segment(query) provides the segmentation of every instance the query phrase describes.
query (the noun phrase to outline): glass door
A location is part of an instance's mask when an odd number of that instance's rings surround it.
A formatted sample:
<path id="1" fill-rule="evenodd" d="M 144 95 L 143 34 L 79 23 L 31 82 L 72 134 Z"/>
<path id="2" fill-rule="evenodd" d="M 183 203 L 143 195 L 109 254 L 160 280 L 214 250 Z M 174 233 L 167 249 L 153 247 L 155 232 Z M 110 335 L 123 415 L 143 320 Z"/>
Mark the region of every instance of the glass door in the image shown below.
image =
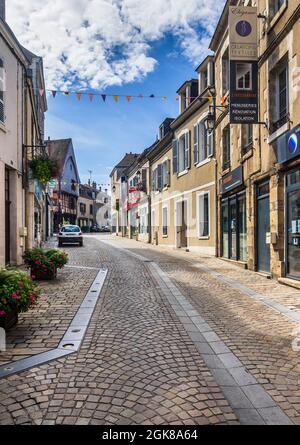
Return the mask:
<path id="1" fill-rule="evenodd" d="M 243 194 L 238 196 L 238 218 L 239 224 L 238 222 L 239 232 L 239 259 L 242 261 L 247 261 L 247 230 L 246 209 L 246 199 L 245 194 Z"/>
<path id="2" fill-rule="evenodd" d="M 234 198 L 230 199 L 229 202 L 229 258 L 236 260 L 237 258 L 237 201 L 235 196 Z"/>
<path id="3" fill-rule="evenodd" d="M 291 276 L 300 279 L 300 189 L 288 193 L 287 198 L 287 204 L 288 208 L 287 215 L 287 273 Z"/>
<path id="4" fill-rule="evenodd" d="M 262 184 L 258 185 L 257 208 L 257 265 L 258 271 L 263 272 L 270 273 L 270 245 L 267 241 L 268 234 L 270 234 L 270 209 L 269 186 L 269 181 Z"/>

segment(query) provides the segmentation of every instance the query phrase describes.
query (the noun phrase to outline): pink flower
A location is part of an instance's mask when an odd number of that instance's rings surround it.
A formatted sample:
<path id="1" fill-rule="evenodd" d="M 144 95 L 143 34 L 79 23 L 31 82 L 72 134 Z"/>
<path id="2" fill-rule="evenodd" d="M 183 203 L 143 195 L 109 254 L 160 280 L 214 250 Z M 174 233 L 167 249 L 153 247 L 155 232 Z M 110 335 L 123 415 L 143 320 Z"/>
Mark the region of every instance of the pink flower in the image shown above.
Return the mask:
<path id="1" fill-rule="evenodd" d="M 31 277 L 34 281 L 36 278 L 36 276 L 35 275 L 31 275 Z"/>
<path id="2" fill-rule="evenodd" d="M 6 313 L 6 311 L 2 310 L 0 311 L 0 315 L 5 315 Z"/>
<path id="3" fill-rule="evenodd" d="M 14 294 L 11 294 L 11 297 L 15 299 L 18 299 L 19 297 L 20 296 L 16 293 L 12 293 Z"/>

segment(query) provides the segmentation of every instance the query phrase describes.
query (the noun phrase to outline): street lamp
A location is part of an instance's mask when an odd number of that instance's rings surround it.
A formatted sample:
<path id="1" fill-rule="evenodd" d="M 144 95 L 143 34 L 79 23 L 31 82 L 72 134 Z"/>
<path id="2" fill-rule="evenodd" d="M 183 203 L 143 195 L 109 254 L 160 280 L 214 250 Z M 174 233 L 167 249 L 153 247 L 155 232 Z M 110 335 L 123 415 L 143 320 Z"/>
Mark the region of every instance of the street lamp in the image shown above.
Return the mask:
<path id="1" fill-rule="evenodd" d="M 214 129 L 216 119 L 215 112 L 213 112 L 210 110 L 206 118 L 205 123 L 205 127 L 208 132 L 208 133 L 212 133 Z"/>

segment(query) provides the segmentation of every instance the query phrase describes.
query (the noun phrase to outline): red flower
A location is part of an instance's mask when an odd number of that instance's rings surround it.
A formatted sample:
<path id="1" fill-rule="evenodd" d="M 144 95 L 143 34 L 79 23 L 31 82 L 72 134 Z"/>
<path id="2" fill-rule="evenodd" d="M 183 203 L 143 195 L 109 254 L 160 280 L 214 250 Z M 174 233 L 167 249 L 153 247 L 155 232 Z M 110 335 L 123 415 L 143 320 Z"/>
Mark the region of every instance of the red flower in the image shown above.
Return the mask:
<path id="1" fill-rule="evenodd" d="M 2 310 L 0 310 L 0 315 L 5 315 L 6 313 L 6 311 Z"/>

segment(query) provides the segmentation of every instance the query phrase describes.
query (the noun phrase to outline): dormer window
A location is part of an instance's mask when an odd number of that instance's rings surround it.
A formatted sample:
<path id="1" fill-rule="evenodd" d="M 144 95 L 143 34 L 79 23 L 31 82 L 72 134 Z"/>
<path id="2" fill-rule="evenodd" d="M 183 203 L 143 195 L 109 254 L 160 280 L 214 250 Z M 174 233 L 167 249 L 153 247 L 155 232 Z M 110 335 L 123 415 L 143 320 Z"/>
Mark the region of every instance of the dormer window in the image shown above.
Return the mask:
<path id="1" fill-rule="evenodd" d="M 200 95 L 209 87 L 213 87 L 214 85 L 214 64 L 213 59 L 209 59 L 204 61 L 202 65 L 201 64 L 197 70 L 199 76 L 198 81 L 199 88 L 198 93 Z"/>
<path id="2" fill-rule="evenodd" d="M 164 125 L 161 125 L 159 129 L 159 138 L 161 141 L 164 137 L 165 136 L 164 131 Z"/>
<path id="3" fill-rule="evenodd" d="M 282 6 L 286 3 L 286 0 L 270 0 L 269 3 L 270 18 L 272 19 L 280 10 Z"/>

